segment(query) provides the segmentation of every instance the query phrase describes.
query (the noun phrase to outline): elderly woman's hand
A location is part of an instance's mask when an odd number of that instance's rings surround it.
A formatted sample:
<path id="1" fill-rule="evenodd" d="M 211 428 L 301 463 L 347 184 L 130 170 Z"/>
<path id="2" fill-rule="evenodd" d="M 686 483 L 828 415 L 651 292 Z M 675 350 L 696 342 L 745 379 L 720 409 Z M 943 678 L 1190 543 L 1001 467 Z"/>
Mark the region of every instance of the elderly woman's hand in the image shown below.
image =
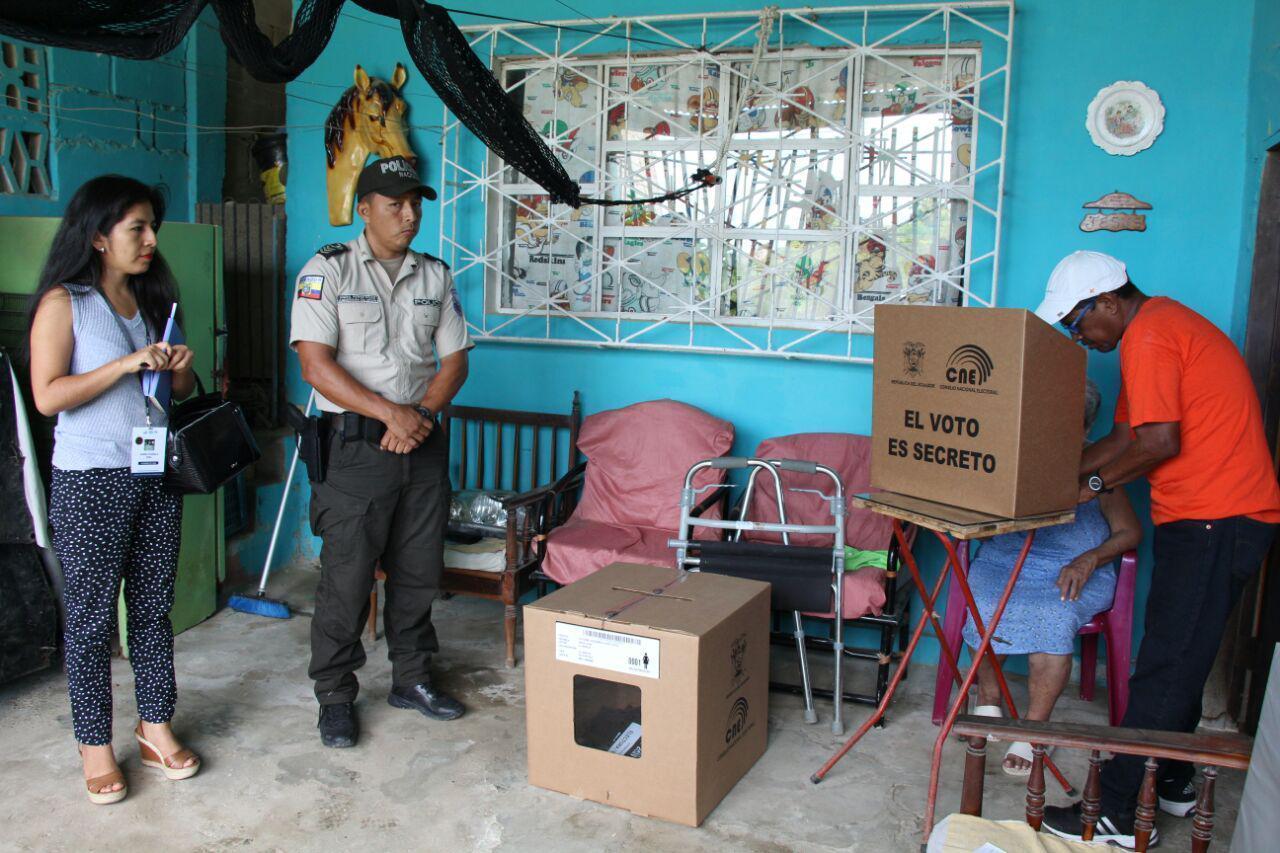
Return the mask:
<path id="1" fill-rule="evenodd" d="M 1063 567 L 1056 582 L 1061 594 L 1061 601 L 1074 601 L 1078 599 L 1085 584 L 1098 565 L 1098 559 L 1091 551 L 1082 554 Z"/>

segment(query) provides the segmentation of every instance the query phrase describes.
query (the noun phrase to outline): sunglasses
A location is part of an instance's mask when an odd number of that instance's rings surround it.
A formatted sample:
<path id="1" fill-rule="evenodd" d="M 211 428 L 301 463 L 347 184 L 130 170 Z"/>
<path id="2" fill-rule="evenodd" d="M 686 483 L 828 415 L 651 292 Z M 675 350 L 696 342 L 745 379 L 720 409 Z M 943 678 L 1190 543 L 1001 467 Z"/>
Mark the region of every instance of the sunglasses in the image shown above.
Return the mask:
<path id="1" fill-rule="evenodd" d="M 1060 325 L 1071 335 L 1078 335 L 1081 322 L 1093 307 L 1096 301 L 1096 296 L 1085 301 L 1074 320 L 1069 323 L 1065 320 L 1060 321 Z"/>

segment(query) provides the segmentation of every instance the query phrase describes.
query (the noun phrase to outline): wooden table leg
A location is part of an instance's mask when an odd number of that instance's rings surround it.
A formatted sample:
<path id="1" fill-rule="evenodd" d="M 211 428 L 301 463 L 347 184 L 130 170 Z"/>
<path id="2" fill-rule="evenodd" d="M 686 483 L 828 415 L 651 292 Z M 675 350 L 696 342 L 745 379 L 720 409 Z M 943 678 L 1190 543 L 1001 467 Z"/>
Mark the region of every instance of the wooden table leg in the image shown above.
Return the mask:
<path id="1" fill-rule="evenodd" d="M 1043 820 L 1045 799 L 1044 763 L 1045 759 L 1045 749 L 1043 745 L 1033 744 L 1033 757 L 1031 770 L 1028 781 L 1026 799 L 1026 821 L 1034 830 L 1039 831 Z"/>
<path id="2" fill-rule="evenodd" d="M 1093 839 L 1097 823 L 1100 816 L 1100 775 L 1102 764 L 1102 760 L 1098 749 L 1090 752 L 1088 776 L 1084 790 L 1082 801 L 1082 821 L 1083 827 L 1082 840 L 1089 841 Z"/>
<path id="3" fill-rule="evenodd" d="M 1156 783 L 1157 763 L 1155 759 L 1148 757 L 1145 763 L 1145 771 L 1139 794 L 1135 816 L 1135 849 L 1140 853 L 1147 850 L 1154 825 L 1154 819 L 1156 803 Z"/>
<path id="4" fill-rule="evenodd" d="M 507 668 L 513 668 L 515 664 L 515 653 L 517 626 L 517 607 L 511 604 L 506 604 L 504 610 L 504 633 L 506 653 L 505 664 Z"/>
<path id="5" fill-rule="evenodd" d="M 967 745 L 960 812 L 967 815 L 982 816 L 987 742 L 987 737 L 974 737 L 968 739 Z"/>
<path id="6" fill-rule="evenodd" d="M 1192 836 L 1192 853 L 1206 853 L 1210 844 L 1214 822 L 1214 786 L 1218 769 L 1207 765 L 1204 769 L 1204 779 L 1197 799 L 1193 821 Z"/>

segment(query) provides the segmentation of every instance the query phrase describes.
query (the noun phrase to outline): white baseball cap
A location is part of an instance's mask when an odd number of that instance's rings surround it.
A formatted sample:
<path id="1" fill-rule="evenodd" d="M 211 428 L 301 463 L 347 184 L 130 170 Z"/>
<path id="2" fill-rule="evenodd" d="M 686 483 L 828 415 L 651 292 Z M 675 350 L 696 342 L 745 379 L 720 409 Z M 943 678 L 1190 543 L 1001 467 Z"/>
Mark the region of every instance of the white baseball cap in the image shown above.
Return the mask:
<path id="1" fill-rule="evenodd" d="M 1050 275 L 1043 300 L 1034 313 L 1050 325 L 1057 323 L 1070 312 L 1080 302 L 1094 296 L 1119 289 L 1129 280 L 1125 264 L 1112 256 L 1102 253 L 1090 251 L 1077 251 L 1068 255 L 1059 262 Z"/>

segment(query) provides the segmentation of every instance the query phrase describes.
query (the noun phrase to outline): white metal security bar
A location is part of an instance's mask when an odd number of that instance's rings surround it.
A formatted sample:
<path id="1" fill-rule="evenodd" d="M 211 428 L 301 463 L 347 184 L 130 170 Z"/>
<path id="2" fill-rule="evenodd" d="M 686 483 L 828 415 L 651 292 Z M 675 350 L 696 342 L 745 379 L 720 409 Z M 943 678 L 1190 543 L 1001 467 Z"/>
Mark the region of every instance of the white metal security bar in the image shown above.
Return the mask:
<path id="1" fill-rule="evenodd" d="M 451 263 L 475 338 L 486 341 L 730 354 L 869 363 L 873 307 L 883 302 L 994 306 L 998 287 L 1014 14 L 1013 0 L 970 2 L 857 6 L 557 21 L 552 24 L 597 30 L 593 35 L 512 22 L 463 28 L 531 122 L 589 195 L 637 199 L 684 186 L 695 169 L 714 165 L 722 183 L 673 203 L 605 208 L 550 205 L 545 192 L 492 156 L 447 111 L 441 143 L 441 251 Z"/>

